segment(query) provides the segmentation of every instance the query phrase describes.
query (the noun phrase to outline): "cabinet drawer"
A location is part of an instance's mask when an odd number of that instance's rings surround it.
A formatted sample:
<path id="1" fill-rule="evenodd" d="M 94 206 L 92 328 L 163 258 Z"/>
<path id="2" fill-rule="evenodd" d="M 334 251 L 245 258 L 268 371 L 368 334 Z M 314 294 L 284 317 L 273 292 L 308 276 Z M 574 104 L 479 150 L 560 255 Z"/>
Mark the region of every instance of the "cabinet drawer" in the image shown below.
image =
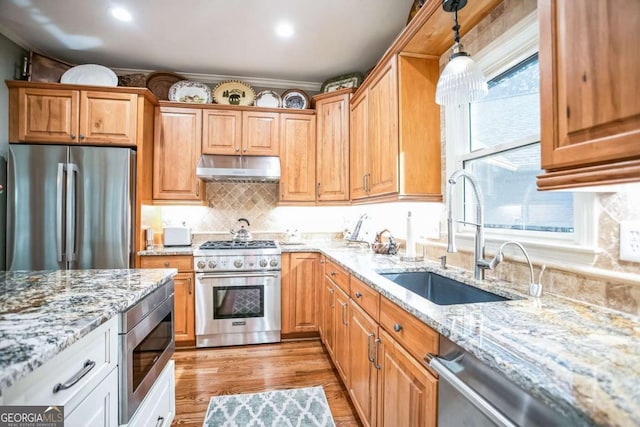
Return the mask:
<path id="1" fill-rule="evenodd" d="M 189 256 L 141 256 L 141 268 L 177 268 L 179 272 L 193 271 L 193 257 Z"/>
<path id="2" fill-rule="evenodd" d="M 379 293 L 371 288 L 355 277 L 351 276 L 350 279 L 350 297 L 361 307 L 378 323 L 379 313 L 380 300 Z"/>
<path id="3" fill-rule="evenodd" d="M 325 275 L 338 285 L 341 289 L 347 293 L 349 292 L 349 279 L 350 275 L 342 268 L 333 262 L 327 259 L 325 266 Z"/>
<path id="4" fill-rule="evenodd" d="M 118 319 L 115 317 L 87 335 L 24 378 L 15 384 L 5 392 L 3 405 L 64 405 L 66 413 L 71 413 L 107 375 L 117 367 L 118 357 L 118 341 L 117 337 Z M 59 384 L 71 384 L 73 377 L 82 376 L 77 382 L 67 388 L 54 392 L 54 387 Z M 94 363 L 92 368 L 87 362 Z"/>
<path id="5" fill-rule="evenodd" d="M 175 416 L 175 384 L 174 361 L 169 359 L 169 361 L 145 398 L 140 406 L 130 421 L 127 427 L 143 427 L 170 426 Z"/>
<path id="6" fill-rule="evenodd" d="M 412 355 L 421 361 L 427 352 L 437 354 L 439 345 L 439 334 L 434 330 L 384 297 L 380 297 L 380 325 Z"/>

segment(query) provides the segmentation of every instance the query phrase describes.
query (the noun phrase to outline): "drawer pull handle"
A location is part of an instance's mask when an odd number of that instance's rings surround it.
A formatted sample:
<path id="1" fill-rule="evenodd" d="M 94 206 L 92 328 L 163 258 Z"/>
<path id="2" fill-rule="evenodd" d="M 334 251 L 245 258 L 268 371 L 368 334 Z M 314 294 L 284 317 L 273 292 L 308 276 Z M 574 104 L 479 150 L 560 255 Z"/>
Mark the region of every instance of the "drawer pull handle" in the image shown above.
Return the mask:
<path id="1" fill-rule="evenodd" d="M 355 295 L 357 299 L 358 297 L 358 299 L 362 297 L 362 293 L 360 292 L 356 292 Z"/>
<path id="2" fill-rule="evenodd" d="M 373 348 L 373 361 L 374 366 L 377 370 L 381 370 L 382 366 L 378 363 L 378 354 L 379 344 L 381 343 L 381 339 L 377 337 L 374 341 Z"/>
<path id="3" fill-rule="evenodd" d="M 90 371 L 96 366 L 96 362 L 91 360 L 86 360 L 82 369 L 65 383 L 59 383 L 54 386 L 53 391 L 54 394 L 62 390 L 69 389 L 82 379 Z"/>
<path id="4" fill-rule="evenodd" d="M 160 426 L 164 425 L 164 417 L 159 416 L 156 423 L 156 427 L 160 427 Z"/>
<path id="5" fill-rule="evenodd" d="M 402 325 L 396 323 L 395 325 L 394 323 L 394 330 L 395 332 L 399 332 L 403 329 Z"/>
<path id="6" fill-rule="evenodd" d="M 167 260 L 165 263 L 164 261 L 164 266 L 167 267 L 169 267 L 170 264 Z"/>

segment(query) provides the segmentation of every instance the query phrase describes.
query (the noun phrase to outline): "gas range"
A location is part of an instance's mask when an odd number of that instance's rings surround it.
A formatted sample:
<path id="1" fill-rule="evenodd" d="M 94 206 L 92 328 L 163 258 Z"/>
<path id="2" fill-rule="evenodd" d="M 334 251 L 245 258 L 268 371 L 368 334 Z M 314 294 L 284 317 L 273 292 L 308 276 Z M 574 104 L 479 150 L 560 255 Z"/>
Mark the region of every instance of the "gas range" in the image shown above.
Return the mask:
<path id="1" fill-rule="evenodd" d="M 267 271 L 280 270 L 281 266 L 281 249 L 275 241 L 269 240 L 235 241 L 208 241 L 202 244 L 194 252 L 194 267 L 196 272 L 218 272 L 241 271 Z"/>

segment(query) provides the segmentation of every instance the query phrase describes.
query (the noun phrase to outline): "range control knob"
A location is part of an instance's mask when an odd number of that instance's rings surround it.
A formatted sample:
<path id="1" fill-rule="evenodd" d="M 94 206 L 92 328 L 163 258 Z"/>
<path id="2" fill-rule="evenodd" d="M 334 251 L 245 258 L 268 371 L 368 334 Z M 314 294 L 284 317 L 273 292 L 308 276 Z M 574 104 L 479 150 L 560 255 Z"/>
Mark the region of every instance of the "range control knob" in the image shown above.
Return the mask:
<path id="1" fill-rule="evenodd" d="M 259 262 L 260 267 L 267 267 L 268 263 L 267 259 L 261 259 Z"/>
<path id="2" fill-rule="evenodd" d="M 236 259 L 234 262 L 234 266 L 237 268 L 241 268 L 243 265 L 243 261 L 240 259 Z"/>
<path id="3" fill-rule="evenodd" d="M 208 267 L 211 269 L 215 269 L 217 265 L 217 262 L 214 260 L 210 260 L 208 263 Z"/>
<path id="4" fill-rule="evenodd" d="M 205 268 L 206 267 L 206 263 L 203 261 L 198 261 L 197 264 L 197 268 L 201 270 Z"/>
<path id="5" fill-rule="evenodd" d="M 273 267 L 277 267 L 278 265 L 278 260 L 274 258 L 270 260 L 270 266 Z"/>

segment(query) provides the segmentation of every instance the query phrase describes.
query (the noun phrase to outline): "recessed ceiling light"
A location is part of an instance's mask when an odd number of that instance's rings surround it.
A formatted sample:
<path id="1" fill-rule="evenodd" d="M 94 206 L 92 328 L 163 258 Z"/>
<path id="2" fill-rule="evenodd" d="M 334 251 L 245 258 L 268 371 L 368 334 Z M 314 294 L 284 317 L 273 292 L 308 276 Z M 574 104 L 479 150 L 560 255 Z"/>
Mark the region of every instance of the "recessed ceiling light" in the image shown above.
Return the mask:
<path id="1" fill-rule="evenodd" d="M 128 22 L 132 20 L 132 16 L 130 12 L 124 8 L 122 7 L 114 7 L 110 9 L 110 11 L 113 17 L 119 20 L 124 22 Z"/>
<path id="2" fill-rule="evenodd" d="M 292 25 L 286 22 L 282 22 L 277 25 L 275 29 L 277 35 L 283 38 L 287 38 L 291 37 L 294 33 L 294 29 Z"/>

